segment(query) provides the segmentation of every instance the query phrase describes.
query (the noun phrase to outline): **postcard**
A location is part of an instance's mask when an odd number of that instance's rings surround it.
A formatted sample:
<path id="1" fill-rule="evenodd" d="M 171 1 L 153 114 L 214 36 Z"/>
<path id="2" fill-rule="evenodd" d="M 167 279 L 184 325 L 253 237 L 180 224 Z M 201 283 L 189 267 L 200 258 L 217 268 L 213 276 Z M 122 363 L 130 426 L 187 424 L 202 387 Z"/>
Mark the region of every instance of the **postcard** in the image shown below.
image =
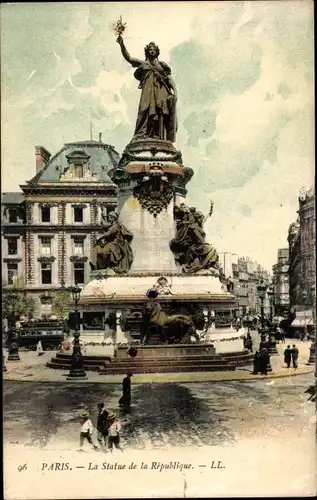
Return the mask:
<path id="1" fill-rule="evenodd" d="M 7 500 L 138 498 L 316 496 L 316 273 L 315 250 L 313 1 L 279 0 L 274 1 L 138 2 L 50 2 L 6 3 L 1 5 L 2 125 L 1 211 L 2 227 L 2 336 L 4 496 Z"/>

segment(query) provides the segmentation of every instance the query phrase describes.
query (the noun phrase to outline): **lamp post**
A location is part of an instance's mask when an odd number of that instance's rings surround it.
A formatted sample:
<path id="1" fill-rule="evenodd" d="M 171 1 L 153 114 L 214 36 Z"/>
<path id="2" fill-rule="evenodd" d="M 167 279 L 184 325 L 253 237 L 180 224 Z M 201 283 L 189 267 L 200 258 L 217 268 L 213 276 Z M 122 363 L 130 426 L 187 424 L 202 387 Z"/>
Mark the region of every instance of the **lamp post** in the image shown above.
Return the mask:
<path id="1" fill-rule="evenodd" d="M 267 293 L 269 297 L 270 309 L 270 320 L 273 325 L 273 317 L 274 313 L 275 291 L 274 285 L 272 285 L 269 289 Z"/>
<path id="2" fill-rule="evenodd" d="M 315 326 L 316 313 L 315 306 L 316 308 L 315 297 L 315 285 L 311 285 L 312 306 L 313 326 L 313 335 L 312 342 L 310 348 L 310 353 L 309 358 L 307 364 L 312 365 L 316 363 L 317 362 L 316 357 L 316 324 Z M 317 366 L 316 364 L 315 376 L 317 376 Z"/>
<path id="3" fill-rule="evenodd" d="M 302 297 L 304 304 L 305 309 L 304 310 L 304 334 L 303 339 L 307 338 L 307 326 L 306 322 L 307 316 L 306 317 L 307 303 L 307 297 L 308 295 L 305 289 L 302 293 Z"/>
<path id="4" fill-rule="evenodd" d="M 258 295 L 260 299 L 261 303 L 261 328 L 263 331 L 264 327 L 264 301 L 266 293 L 266 290 L 267 288 L 263 281 L 262 279 L 257 287 Z"/>
<path id="5" fill-rule="evenodd" d="M 72 297 L 74 302 L 74 316 L 75 320 L 74 331 L 74 340 L 70 371 L 67 380 L 86 380 L 87 378 L 84 368 L 84 362 L 80 346 L 80 339 L 79 317 L 78 304 L 81 292 L 81 288 L 76 285 L 71 288 Z"/>

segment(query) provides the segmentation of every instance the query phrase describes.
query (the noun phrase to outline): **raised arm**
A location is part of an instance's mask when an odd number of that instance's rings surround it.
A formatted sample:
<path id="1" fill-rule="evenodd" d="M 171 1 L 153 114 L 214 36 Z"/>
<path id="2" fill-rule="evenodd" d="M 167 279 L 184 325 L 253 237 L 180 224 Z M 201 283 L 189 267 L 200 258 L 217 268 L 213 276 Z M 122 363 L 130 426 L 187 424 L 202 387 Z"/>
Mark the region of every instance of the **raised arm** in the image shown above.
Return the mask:
<path id="1" fill-rule="evenodd" d="M 117 39 L 117 41 L 120 46 L 122 54 L 125 60 L 129 63 L 134 67 L 137 67 L 141 65 L 142 63 L 142 61 L 131 57 L 125 46 L 123 39 L 121 35 L 119 35 Z"/>

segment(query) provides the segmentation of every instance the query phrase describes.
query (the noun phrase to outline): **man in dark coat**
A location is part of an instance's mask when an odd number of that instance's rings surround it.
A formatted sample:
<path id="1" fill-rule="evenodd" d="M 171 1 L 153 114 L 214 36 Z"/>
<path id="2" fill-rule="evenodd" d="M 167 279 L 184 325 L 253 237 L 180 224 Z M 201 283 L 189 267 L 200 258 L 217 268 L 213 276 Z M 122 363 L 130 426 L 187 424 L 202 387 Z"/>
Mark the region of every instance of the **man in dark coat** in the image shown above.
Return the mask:
<path id="1" fill-rule="evenodd" d="M 258 351 L 256 351 L 254 356 L 253 365 L 253 370 L 252 374 L 258 374 L 258 373 L 260 370 L 260 362 L 259 358 L 260 356 Z"/>
<path id="2" fill-rule="evenodd" d="M 125 408 L 129 408 L 131 404 L 131 381 L 132 373 L 128 373 L 122 382 L 122 396 L 119 401 L 120 406 Z"/>
<path id="3" fill-rule="evenodd" d="M 293 366 L 296 369 L 298 365 L 298 361 L 299 351 L 295 344 L 294 346 L 293 344 L 291 351 L 291 355 Z"/>
<path id="4" fill-rule="evenodd" d="M 288 345 L 284 352 L 284 361 L 287 366 L 287 368 L 290 368 L 291 360 L 291 350 L 290 345 Z"/>
<path id="5" fill-rule="evenodd" d="M 108 430 L 108 412 L 105 407 L 104 403 L 100 403 L 98 404 L 98 408 L 97 431 L 97 439 L 99 443 L 102 447 L 103 444 L 107 449 Z"/>
<path id="6" fill-rule="evenodd" d="M 259 354 L 259 360 L 261 375 L 267 375 L 267 369 L 269 361 L 269 354 L 267 350 L 268 349 L 262 348 Z"/>

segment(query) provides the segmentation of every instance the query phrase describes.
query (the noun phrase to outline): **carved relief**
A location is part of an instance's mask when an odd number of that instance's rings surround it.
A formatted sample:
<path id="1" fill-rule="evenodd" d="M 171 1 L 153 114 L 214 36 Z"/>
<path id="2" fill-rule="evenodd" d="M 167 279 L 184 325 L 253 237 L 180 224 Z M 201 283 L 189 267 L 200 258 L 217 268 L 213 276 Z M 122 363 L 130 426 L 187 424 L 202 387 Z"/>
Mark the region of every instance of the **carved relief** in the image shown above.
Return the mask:
<path id="1" fill-rule="evenodd" d="M 134 189 L 134 197 L 137 198 L 142 208 L 151 213 L 155 218 L 164 208 L 166 210 L 173 197 L 174 193 L 172 185 L 165 176 L 144 176 L 142 180 Z"/>

